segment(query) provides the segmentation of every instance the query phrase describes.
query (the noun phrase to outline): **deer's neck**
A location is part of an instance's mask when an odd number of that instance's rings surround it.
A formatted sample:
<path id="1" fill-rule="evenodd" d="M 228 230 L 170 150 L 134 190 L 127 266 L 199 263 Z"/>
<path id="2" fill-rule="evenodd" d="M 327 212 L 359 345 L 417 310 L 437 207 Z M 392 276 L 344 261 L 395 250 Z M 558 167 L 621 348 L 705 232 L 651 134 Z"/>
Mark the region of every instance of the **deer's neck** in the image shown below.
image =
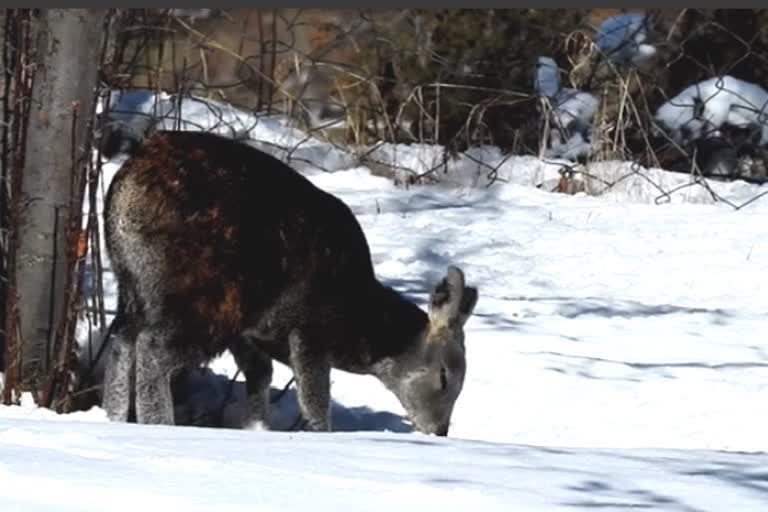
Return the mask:
<path id="1" fill-rule="evenodd" d="M 368 300 L 359 302 L 356 326 L 358 331 L 349 342 L 344 352 L 347 356 L 344 361 L 340 361 L 338 367 L 352 372 L 379 375 L 396 360 L 418 349 L 428 326 L 428 317 L 424 311 L 394 290 L 378 283 L 368 294 Z"/>

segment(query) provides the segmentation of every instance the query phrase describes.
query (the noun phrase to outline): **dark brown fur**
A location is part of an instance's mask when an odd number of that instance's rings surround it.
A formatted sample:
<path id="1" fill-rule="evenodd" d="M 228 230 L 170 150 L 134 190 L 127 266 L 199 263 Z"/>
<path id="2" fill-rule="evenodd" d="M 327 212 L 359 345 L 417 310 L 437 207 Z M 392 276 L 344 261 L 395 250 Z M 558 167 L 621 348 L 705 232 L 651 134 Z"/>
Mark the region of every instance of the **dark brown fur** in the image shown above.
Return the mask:
<path id="1" fill-rule="evenodd" d="M 305 365 L 309 370 L 327 365 L 358 373 L 375 373 L 377 366 L 409 353 L 420 355 L 430 330 L 430 319 L 424 311 L 375 279 L 368 243 L 353 213 L 341 200 L 321 190 L 284 163 L 252 147 L 215 135 L 196 132 L 157 132 L 116 173 L 105 201 L 106 243 L 119 283 L 118 323 L 130 337 L 143 330 L 154 333 L 150 338 L 160 361 L 163 380 L 180 366 L 199 364 L 230 348 L 240 347 L 252 354 L 237 361 L 260 360 L 259 352 L 295 367 Z M 474 306 L 476 291 L 466 294 L 459 330 Z M 459 300 L 464 289 L 462 276 L 452 299 Z M 261 361 L 264 373 L 271 376 L 271 364 Z M 133 350 L 129 339 L 125 351 Z M 299 352 L 302 362 L 292 359 Z M 243 335 L 252 341 L 243 345 Z"/>

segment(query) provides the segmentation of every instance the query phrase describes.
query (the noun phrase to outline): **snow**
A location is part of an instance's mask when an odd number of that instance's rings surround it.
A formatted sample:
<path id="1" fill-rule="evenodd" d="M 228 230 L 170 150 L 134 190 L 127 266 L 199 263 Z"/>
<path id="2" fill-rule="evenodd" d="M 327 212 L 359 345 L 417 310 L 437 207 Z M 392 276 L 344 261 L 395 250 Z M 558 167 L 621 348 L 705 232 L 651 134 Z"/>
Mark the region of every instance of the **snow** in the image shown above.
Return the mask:
<path id="1" fill-rule="evenodd" d="M 131 510 L 239 511 L 244 510 L 286 511 L 314 509 L 343 511 L 420 510 L 464 511 L 471 508 L 486 511 L 535 511 L 600 509 L 717 510 L 760 511 L 765 507 L 765 459 L 753 455 L 663 450 L 575 450 L 378 433 L 296 434 L 90 423 L 76 421 L 52 422 L 12 419 L 0 423 L 0 501 L 7 512 Z"/>
<path id="2" fill-rule="evenodd" d="M 588 156 L 592 150 L 591 142 L 592 122 L 599 104 L 598 98 L 589 93 L 570 88 L 562 88 L 555 97 L 552 115 L 555 126 L 551 133 L 552 137 L 552 144 L 545 155 L 549 158 L 561 158 L 574 160 L 581 156 Z M 565 135 L 565 141 L 561 135 L 560 129 Z"/>
<path id="3" fill-rule="evenodd" d="M 711 192 L 684 175 L 617 162 L 589 164 L 588 173 L 616 183 L 598 196 L 553 194 L 563 164 L 501 154 L 497 148 L 479 147 L 445 161 L 440 147 L 421 145 L 379 145 L 371 156 L 423 173 L 442 161 L 439 185 L 399 188 L 360 165 L 356 155 L 371 148 L 338 148 L 309 137 L 304 172 L 316 185 L 341 197 L 355 212 L 368 238 L 377 276 L 424 307 L 430 287 L 450 263 L 463 267 L 469 283 L 480 288 L 480 300 L 466 327 L 468 370 L 463 391 L 457 402 L 448 439 L 413 433 L 396 398 L 372 377 L 332 372 L 334 434 L 289 432 L 298 407 L 292 388 L 275 406 L 271 432 L 218 428 L 144 426 L 108 423 L 101 408 L 61 416 L 26 403 L 23 407 L 0 407 L 0 501 L 3 511 L 164 509 L 177 510 L 305 510 L 309 507 L 354 511 L 405 508 L 550 511 L 636 508 L 668 511 L 765 510 L 768 414 L 762 404 L 768 391 L 768 342 L 763 334 L 766 310 L 762 299 L 768 286 L 768 241 L 763 236 L 768 201 L 755 201 L 737 211 L 712 197 L 713 193 L 741 205 L 768 189 L 742 182 L 710 183 Z M 228 397 L 229 380 L 237 370 L 227 353 L 204 370 L 190 374 L 176 410 L 180 423 L 206 424 L 210 411 L 222 409 L 218 426 L 239 426 L 244 387 L 240 376 Z M 258 119 L 250 132 L 267 148 L 306 137 L 277 118 Z M 290 369 L 277 363 L 272 387 L 275 394 L 290 379 Z M 114 309 L 114 277 L 106 273 L 107 308 Z M 104 167 L 107 182 L 120 164 L 117 158 Z M 85 344 L 86 328 L 81 324 L 78 337 Z M 329 162 L 338 172 L 319 172 Z"/>
<path id="4" fill-rule="evenodd" d="M 548 101 L 552 126 L 550 130 L 550 146 L 545 153 L 546 158 L 560 158 L 568 160 L 575 160 L 582 156 L 588 156 L 592 150 L 590 139 L 593 119 L 599 104 L 599 99 L 590 93 L 571 88 L 561 88 L 559 74 L 559 68 L 552 57 L 540 56 L 537 61 L 536 69 L 534 73 L 534 89 L 537 94 Z"/>
<path id="5" fill-rule="evenodd" d="M 556 158 L 574 161 L 582 157 L 588 157 L 593 150 L 591 142 L 592 121 L 599 105 L 598 97 L 588 92 L 570 88 L 561 88 L 558 65 L 552 57 L 540 56 L 537 60 L 534 75 L 534 90 L 537 95 L 550 100 L 552 128 L 550 132 L 550 146 L 544 153 L 545 158 Z M 625 13 L 620 15 L 609 17 L 595 29 L 595 47 L 613 63 L 639 65 L 645 63 L 656 55 L 656 47 L 649 43 L 649 19 L 645 13 Z"/>
<path id="6" fill-rule="evenodd" d="M 315 172 L 332 171 L 347 168 L 351 165 L 352 157 L 335 146 L 318 141 L 295 127 L 291 121 L 282 115 L 258 116 L 238 109 L 230 104 L 207 98 L 185 97 L 163 93 L 158 94 L 145 90 L 124 91 L 116 90 L 111 92 L 109 106 L 111 125 L 137 137 L 150 128 L 159 129 L 207 130 L 221 135 L 239 139 L 250 138 L 260 142 L 255 144 L 258 148 L 281 158 L 290 156 L 292 165 L 302 172 Z M 102 100 L 96 112 L 101 113 L 105 106 Z"/>
<path id="7" fill-rule="evenodd" d="M 542 56 L 538 58 L 534 80 L 534 89 L 537 94 L 541 96 L 554 97 L 561 88 L 560 82 L 559 69 L 556 62 L 550 57 Z"/>
<path id="8" fill-rule="evenodd" d="M 653 45 L 648 43 L 648 16 L 644 13 L 623 13 L 622 14 L 608 18 L 598 27 L 595 42 L 597 48 L 613 62 L 624 64 L 640 64 L 652 58 L 656 53 L 656 49 Z"/>
<path id="9" fill-rule="evenodd" d="M 211 17 L 214 15 L 214 9 L 208 9 L 203 8 L 199 9 L 170 9 L 171 14 L 180 17 L 184 18 L 203 19 Z"/>
<path id="10" fill-rule="evenodd" d="M 563 127 L 570 127 L 574 124 L 584 127 L 589 126 L 596 111 L 599 102 L 595 96 L 586 92 L 570 88 L 565 88 L 560 90 L 556 96 L 556 106 L 555 111 L 557 116 L 558 124 Z"/>
<path id="11" fill-rule="evenodd" d="M 563 88 L 557 92 L 550 103 L 552 124 L 550 135 L 551 144 L 545 153 L 546 158 L 560 158 L 570 160 L 575 160 L 582 156 L 588 156 L 592 150 L 591 140 L 592 122 L 600 101 L 590 93 L 570 88 Z"/>
<path id="12" fill-rule="evenodd" d="M 534 90 L 538 96 L 550 99 L 552 127 L 550 134 L 550 146 L 544 153 L 545 158 L 555 158 L 574 161 L 582 157 L 588 157 L 592 152 L 591 134 L 593 119 L 599 105 L 598 97 L 588 92 L 570 88 L 561 88 L 558 64 L 550 56 L 540 56 L 537 60 L 534 76 Z M 642 13 L 626 13 L 608 18 L 596 29 L 595 44 L 598 50 L 614 63 L 641 65 L 656 55 L 656 48 L 649 41 L 647 14 Z"/>
<path id="13" fill-rule="evenodd" d="M 768 144 L 768 115 L 765 110 L 768 105 L 768 91 L 756 84 L 735 78 L 728 75 L 705 80 L 687 87 L 676 96 L 664 103 L 657 111 L 655 115 L 656 122 L 678 143 L 684 143 L 703 138 L 720 136 L 720 129 L 726 124 L 738 127 L 756 126 L 761 132 L 760 144 Z"/>

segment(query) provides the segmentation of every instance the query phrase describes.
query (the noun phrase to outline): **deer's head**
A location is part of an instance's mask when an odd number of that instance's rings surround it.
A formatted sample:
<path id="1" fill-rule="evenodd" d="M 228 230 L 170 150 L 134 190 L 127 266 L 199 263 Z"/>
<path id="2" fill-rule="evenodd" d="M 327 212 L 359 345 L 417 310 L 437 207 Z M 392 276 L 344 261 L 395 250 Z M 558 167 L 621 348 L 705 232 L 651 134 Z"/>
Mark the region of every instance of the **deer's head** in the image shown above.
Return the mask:
<path id="1" fill-rule="evenodd" d="M 451 416 L 455 402 L 462 390 L 466 368 L 464 336 L 464 325 L 475 307 L 478 297 L 477 288 L 465 286 L 464 274 L 458 267 L 450 266 L 445 277 L 434 287 L 430 298 L 428 327 L 421 333 L 410 350 L 395 359 L 384 382 L 395 393 L 417 429 L 422 432 L 442 436 L 447 435 Z"/>

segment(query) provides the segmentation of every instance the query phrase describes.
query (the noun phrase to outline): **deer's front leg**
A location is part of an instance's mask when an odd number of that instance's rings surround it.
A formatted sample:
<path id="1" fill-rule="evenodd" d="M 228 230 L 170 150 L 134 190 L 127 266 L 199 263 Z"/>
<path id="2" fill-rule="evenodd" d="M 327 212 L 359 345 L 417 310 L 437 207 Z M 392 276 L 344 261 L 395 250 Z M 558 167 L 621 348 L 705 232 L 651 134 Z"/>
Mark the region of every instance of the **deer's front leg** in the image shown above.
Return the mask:
<path id="1" fill-rule="evenodd" d="M 273 372 L 272 358 L 257 346 L 257 342 L 252 341 L 243 336 L 236 336 L 229 341 L 229 348 L 239 368 L 245 374 L 249 408 L 244 427 L 260 430 L 269 428 L 269 390 Z"/>
<path id="2" fill-rule="evenodd" d="M 321 350 L 314 349 L 308 345 L 305 336 L 295 330 L 289 335 L 290 361 L 296 381 L 299 406 L 303 417 L 306 421 L 306 429 L 314 431 L 330 431 L 331 427 L 330 406 L 330 373 L 331 367 L 328 354 Z"/>

